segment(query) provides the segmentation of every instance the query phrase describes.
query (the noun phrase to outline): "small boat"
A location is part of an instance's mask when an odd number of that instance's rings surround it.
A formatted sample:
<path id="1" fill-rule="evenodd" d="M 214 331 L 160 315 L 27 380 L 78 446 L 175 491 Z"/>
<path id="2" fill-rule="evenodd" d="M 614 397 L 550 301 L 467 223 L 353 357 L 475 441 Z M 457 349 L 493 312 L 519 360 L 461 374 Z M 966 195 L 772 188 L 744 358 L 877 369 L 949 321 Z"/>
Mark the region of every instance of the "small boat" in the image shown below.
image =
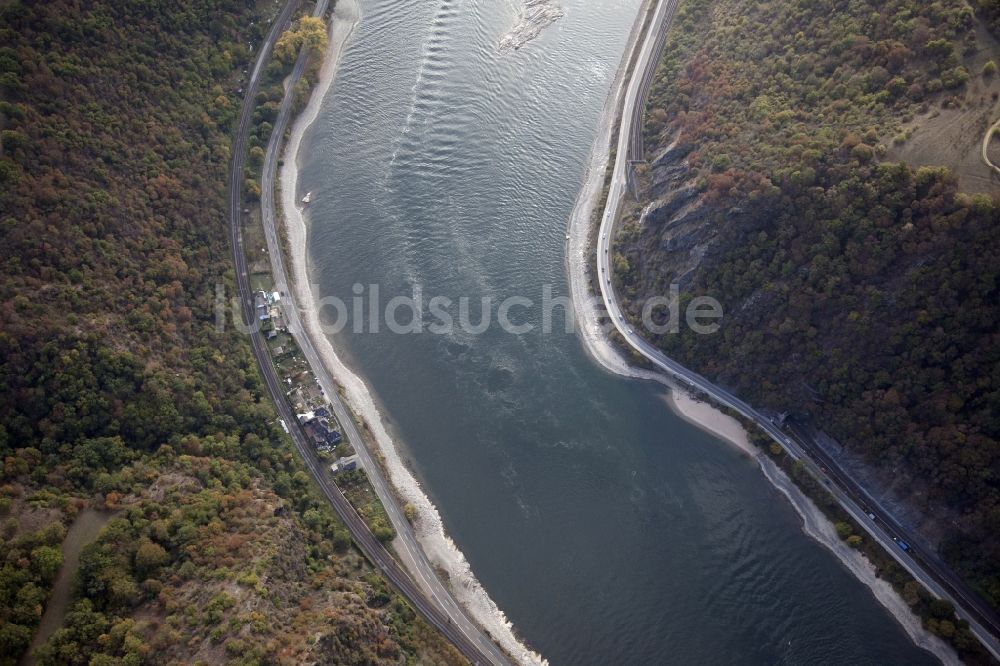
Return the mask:
<path id="1" fill-rule="evenodd" d="M 311 192 L 308 192 L 302 199 L 302 203 L 307 204 L 309 204 L 311 200 Z"/>

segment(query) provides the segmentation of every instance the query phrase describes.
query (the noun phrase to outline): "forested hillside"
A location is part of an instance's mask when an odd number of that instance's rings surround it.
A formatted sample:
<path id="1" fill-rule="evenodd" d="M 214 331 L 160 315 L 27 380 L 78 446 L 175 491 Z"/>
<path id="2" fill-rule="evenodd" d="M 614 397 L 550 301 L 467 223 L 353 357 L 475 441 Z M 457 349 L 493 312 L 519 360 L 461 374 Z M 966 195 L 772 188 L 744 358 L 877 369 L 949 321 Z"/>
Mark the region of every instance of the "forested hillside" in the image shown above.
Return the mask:
<path id="1" fill-rule="evenodd" d="M 995 6 L 971 7 L 962 0 L 837 2 L 833 0 L 682 0 L 646 113 L 646 142 L 651 164 L 641 170 L 642 200 L 628 212 L 616 246 L 616 277 L 637 318 L 643 301 L 677 281 L 688 296 L 705 293 L 721 300 L 725 314 L 718 334 L 697 336 L 688 330 L 656 340 L 664 350 L 761 407 L 793 411 L 875 466 L 881 483 L 927 518 L 919 527 L 995 606 L 1000 606 L 1000 252 L 999 181 L 979 158 L 980 143 L 989 125 L 1000 117 Z"/>
<path id="2" fill-rule="evenodd" d="M 0 300 L 3 322 L 0 328 L 0 509 L 4 539 L 0 547 L 0 663 L 15 663 L 30 643 L 62 560 L 60 544 L 75 515 L 86 506 L 117 512 L 97 542 L 84 549 L 74 597 L 62 630 L 38 654 L 44 663 L 237 663 L 321 661 L 339 663 L 460 662 L 457 652 L 419 620 L 351 548 L 348 534 L 314 492 L 265 398 L 247 341 L 231 327 L 216 329 L 214 303 L 217 283 L 233 294 L 225 205 L 229 149 L 242 75 L 277 6 L 240 0 L 195 0 L 188 2 L 15 2 L 0 2 Z"/>

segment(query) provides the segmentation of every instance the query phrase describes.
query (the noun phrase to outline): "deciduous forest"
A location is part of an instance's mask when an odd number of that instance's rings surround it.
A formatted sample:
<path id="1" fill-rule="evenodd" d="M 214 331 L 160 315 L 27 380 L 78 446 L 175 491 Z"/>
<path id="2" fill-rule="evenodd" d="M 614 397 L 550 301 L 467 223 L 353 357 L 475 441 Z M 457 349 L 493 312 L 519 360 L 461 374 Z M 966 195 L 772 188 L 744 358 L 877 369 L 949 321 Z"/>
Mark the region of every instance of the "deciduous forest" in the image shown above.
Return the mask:
<path id="1" fill-rule="evenodd" d="M 116 2 L 14 2 L 0 4 L 0 309 L 0 456 L 3 462 L 0 484 L 0 663 L 15 664 L 30 645 L 62 561 L 60 545 L 79 510 L 89 507 L 114 514 L 96 541 L 84 548 L 66 619 L 36 655 L 42 664 L 299 662 L 321 659 L 338 663 L 461 662 L 458 653 L 420 620 L 351 546 L 348 534 L 311 486 L 264 393 L 246 339 L 231 325 L 216 328 L 216 285 L 233 294 L 225 192 L 231 138 L 242 78 L 275 10 L 272 3 L 219 0 Z"/>

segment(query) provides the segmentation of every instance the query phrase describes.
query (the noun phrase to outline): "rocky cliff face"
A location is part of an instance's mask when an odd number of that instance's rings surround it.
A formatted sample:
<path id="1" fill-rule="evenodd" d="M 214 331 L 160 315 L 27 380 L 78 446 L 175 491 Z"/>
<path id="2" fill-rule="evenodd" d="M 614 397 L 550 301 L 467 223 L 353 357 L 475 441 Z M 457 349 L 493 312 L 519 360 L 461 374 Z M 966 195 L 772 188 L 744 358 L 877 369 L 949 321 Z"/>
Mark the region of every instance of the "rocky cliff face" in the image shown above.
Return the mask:
<path id="1" fill-rule="evenodd" d="M 651 181 L 647 192 L 652 201 L 642 209 L 638 221 L 641 245 L 645 251 L 639 254 L 655 262 L 662 274 L 670 276 L 670 282 L 676 282 L 683 287 L 689 285 L 694 270 L 698 267 L 716 234 L 696 183 L 692 182 L 691 170 L 685 159 L 691 148 L 675 141 L 650 164 Z"/>
<path id="2" fill-rule="evenodd" d="M 682 292 L 691 289 L 699 268 L 707 258 L 720 255 L 724 243 L 733 243 L 733 236 L 720 235 L 721 230 L 737 231 L 736 238 L 757 228 L 746 218 L 743 208 L 731 202 L 722 202 L 707 189 L 705 179 L 693 168 L 688 159 L 695 147 L 676 135 L 638 175 L 641 184 L 640 201 L 630 203 L 630 209 L 625 214 L 620 237 L 622 241 L 616 248 L 629 262 L 635 298 L 646 298 L 660 294 L 665 286 L 676 284 Z"/>

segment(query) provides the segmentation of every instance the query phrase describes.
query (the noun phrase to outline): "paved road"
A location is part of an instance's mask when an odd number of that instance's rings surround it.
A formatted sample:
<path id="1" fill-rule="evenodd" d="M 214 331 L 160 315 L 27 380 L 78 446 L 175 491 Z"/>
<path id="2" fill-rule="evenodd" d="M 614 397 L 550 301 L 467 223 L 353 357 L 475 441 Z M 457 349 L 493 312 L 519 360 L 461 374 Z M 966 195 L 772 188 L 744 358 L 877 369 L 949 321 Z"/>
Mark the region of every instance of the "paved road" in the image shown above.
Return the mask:
<path id="1" fill-rule="evenodd" d="M 604 305 L 613 324 L 630 346 L 667 374 L 691 388 L 704 393 L 717 403 L 731 408 L 755 424 L 796 459 L 804 460 L 850 514 L 874 538 L 905 568 L 931 592 L 955 604 L 959 616 L 969 621 L 971 629 L 995 657 L 1000 658 L 1000 619 L 996 613 L 915 537 L 902 528 L 889 512 L 831 459 L 815 441 L 800 428 L 793 428 L 789 435 L 767 416 L 729 392 L 671 359 L 633 330 L 629 321 L 625 319 L 613 288 L 610 250 L 614 226 L 623 197 L 628 190 L 631 161 L 644 159 L 642 151 L 634 147 L 641 142 L 641 131 L 647 93 L 662 50 L 663 40 L 674 14 L 677 0 L 660 0 L 652 25 L 639 52 L 623 105 L 621 125 L 617 155 L 627 159 L 616 159 L 597 244 L 597 274 Z M 906 553 L 896 540 L 911 544 Z M 876 516 L 875 521 L 867 517 L 869 512 Z"/>
<path id="2" fill-rule="evenodd" d="M 351 416 L 337 394 L 336 388 L 303 330 L 292 294 L 288 287 L 274 222 L 274 181 L 278 151 L 290 114 L 290 96 L 286 96 L 268 146 L 262 183 L 262 206 L 276 289 L 286 294 L 285 312 L 289 325 L 326 394 L 345 433 L 357 450 L 362 462 L 400 537 L 401 548 L 415 566 L 421 583 L 415 582 L 374 536 L 338 488 L 328 479 L 323 465 L 316 457 L 285 397 L 285 389 L 273 366 L 269 350 L 260 333 L 253 332 L 249 338 L 267 388 L 281 418 L 287 425 L 296 447 L 321 490 L 351 532 L 353 539 L 365 554 L 424 617 L 458 647 L 461 652 L 475 664 L 510 664 L 508 658 L 466 615 L 435 575 L 426 557 L 417 544 L 410 527 L 359 433 Z M 247 152 L 247 138 L 261 71 L 280 32 L 289 22 L 298 0 L 290 0 L 281 11 L 262 48 L 247 84 L 240 121 L 233 145 L 233 159 L 230 175 L 230 224 L 237 283 L 245 321 L 256 321 L 243 242 L 241 216 L 243 171 Z M 305 60 L 300 56 L 293 72 L 293 84 L 301 75 Z M 315 14 L 323 14 L 327 3 L 321 0 Z"/>
<path id="3" fill-rule="evenodd" d="M 633 78 L 641 74 L 636 92 L 636 99 L 644 101 L 639 106 L 640 112 L 632 114 L 630 121 L 629 137 L 627 158 L 630 163 L 645 162 L 645 143 L 643 135 L 644 115 L 640 109 L 644 106 L 655 75 L 658 63 L 661 59 L 666 42 L 669 27 L 678 4 L 675 0 L 660 2 L 648 32 L 644 52 L 647 58 L 641 62 L 637 61 L 633 73 Z"/>

